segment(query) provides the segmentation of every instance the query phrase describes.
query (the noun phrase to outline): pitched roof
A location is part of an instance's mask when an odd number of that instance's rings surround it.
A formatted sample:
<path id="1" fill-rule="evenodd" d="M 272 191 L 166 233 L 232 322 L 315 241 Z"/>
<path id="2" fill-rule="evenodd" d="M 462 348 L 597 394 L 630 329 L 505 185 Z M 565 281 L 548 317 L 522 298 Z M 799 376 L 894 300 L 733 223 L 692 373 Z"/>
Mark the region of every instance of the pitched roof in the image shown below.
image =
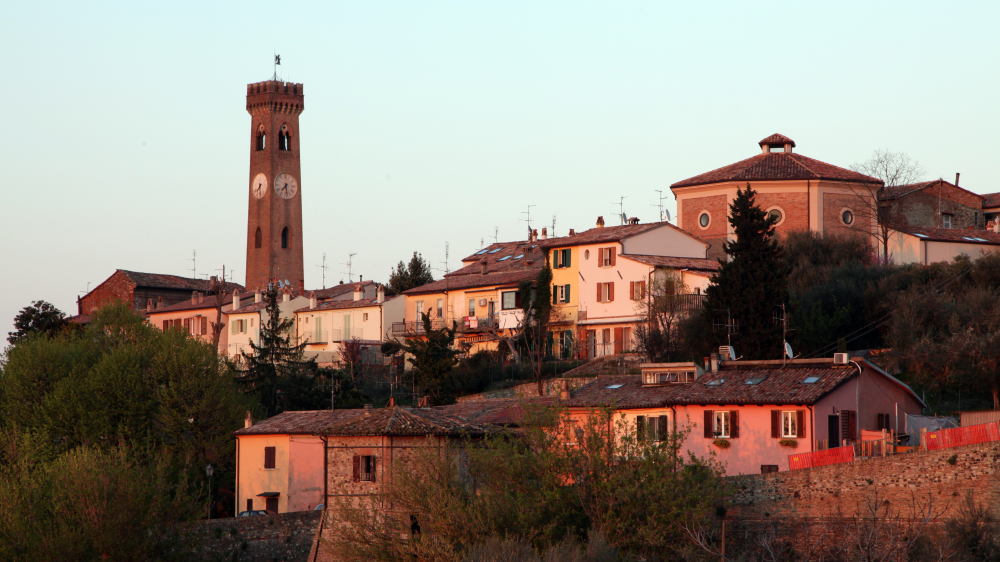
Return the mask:
<path id="1" fill-rule="evenodd" d="M 377 285 L 377 283 L 370 281 L 360 281 L 349 283 L 336 285 L 325 289 L 318 289 L 312 291 L 318 299 L 322 300 L 329 299 L 348 293 L 353 293 L 356 287 L 366 287 L 372 285 Z"/>
<path id="2" fill-rule="evenodd" d="M 640 224 L 632 224 L 615 226 L 597 227 L 569 236 L 547 239 L 538 243 L 543 247 L 547 248 L 564 247 L 613 242 L 618 242 L 627 238 L 662 227 L 667 227 L 675 229 L 691 238 L 690 234 L 665 221 Z"/>
<path id="3" fill-rule="evenodd" d="M 511 398 L 489 399 L 463 402 L 451 405 L 436 407 L 447 414 L 460 417 L 475 423 L 513 426 L 520 425 L 524 420 L 528 409 L 535 406 L 543 407 L 558 403 L 557 399 L 553 397 L 533 397 L 529 398 Z"/>
<path id="4" fill-rule="evenodd" d="M 783 367 L 781 361 L 735 362 L 723 362 L 719 371 L 706 373 L 694 383 L 642 386 L 641 375 L 630 375 L 603 377 L 577 390 L 567 405 L 573 407 L 593 407 L 613 404 L 619 408 L 661 407 L 671 404 L 733 405 L 812 404 L 858 373 L 854 365 L 835 366 L 830 359 L 813 360 L 791 360 Z M 804 383 L 807 377 L 818 377 L 815 383 Z M 754 384 L 746 384 L 749 379 L 759 380 Z M 718 380 L 724 381 L 717 385 L 708 384 Z"/>
<path id="5" fill-rule="evenodd" d="M 804 156 L 796 153 L 772 152 L 765 154 L 761 154 L 672 184 L 670 188 L 676 188 L 731 181 L 742 182 L 764 180 L 833 180 L 851 182 L 882 184 L 881 180 Z M 775 134 L 760 141 L 760 145 L 790 142 L 794 147 L 794 141 L 783 136 Z"/>
<path id="6" fill-rule="evenodd" d="M 698 271 L 713 272 L 717 271 L 721 264 L 716 260 L 712 259 L 673 257 L 630 254 L 621 254 L 621 257 L 629 259 L 655 267 L 663 267 L 677 269 L 686 269 Z"/>
<path id="7" fill-rule="evenodd" d="M 894 186 L 888 186 L 879 191 L 879 200 L 890 200 L 905 196 L 928 188 L 937 185 L 942 184 L 965 192 L 984 200 L 985 207 L 985 196 L 967 190 L 942 179 L 928 181 Z"/>
<path id="8" fill-rule="evenodd" d="M 202 301 L 197 303 L 192 303 L 190 298 L 181 302 L 151 310 L 147 314 L 154 314 L 175 312 L 187 310 L 209 309 L 216 308 L 215 295 L 203 295 Z M 232 293 L 223 294 L 222 305 L 225 306 L 231 304 L 233 299 Z M 252 298 L 255 293 L 241 293 L 239 298 Z"/>
<path id="9" fill-rule="evenodd" d="M 523 281 L 529 281 L 538 277 L 538 270 L 542 268 L 542 262 L 536 261 L 530 265 L 526 263 L 521 264 L 520 269 L 514 269 L 484 274 L 473 270 L 479 266 L 474 265 L 464 268 L 470 271 L 459 274 L 448 275 L 443 279 L 404 291 L 403 295 L 421 295 L 431 293 L 440 293 L 446 291 L 456 291 L 466 289 L 473 289 L 477 287 L 488 287 L 509 285 Z"/>
<path id="10" fill-rule="evenodd" d="M 394 406 L 368 411 L 362 411 L 361 415 L 334 425 L 325 431 L 329 435 L 391 436 L 412 436 L 435 435 L 441 436 L 480 435 L 496 432 L 497 428 L 484 424 L 474 423 L 459 417 L 449 415 L 442 411 L 429 408 L 409 408 Z"/>
<path id="11" fill-rule="evenodd" d="M 939 241 L 966 244 L 993 245 L 1000 245 L 1000 233 L 996 233 L 991 230 L 968 230 L 925 227 L 897 226 L 892 229 L 915 236 L 923 240 Z"/>
<path id="12" fill-rule="evenodd" d="M 329 410 L 295 411 L 284 412 L 256 423 L 249 428 L 242 428 L 232 433 L 236 435 L 300 434 L 313 435 L 322 433 L 324 429 L 353 418 L 361 414 L 364 410 L 354 409 L 348 410 Z"/>
<path id="13" fill-rule="evenodd" d="M 990 193 L 981 195 L 984 199 L 982 204 L 983 208 L 991 208 L 1000 207 L 1000 192 L 995 193 Z"/>
<path id="14" fill-rule="evenodd" d="M 312 312 L 329 310 L 333 310 L 382 306 L 377 301 L 377 297 L 362 299 L 356 301 L 352 300 L 331 300 L 319 303 L 314 309 L 308 306 L 295 310 L 296 313 L 303 312 Z"/>
<path id="15" fill-rule="evenodd" d="M 207 292 L 210 288 L 211 280 L 189 278 L 172 275 L 137 272 L 119 269 L 118 272 L 120 272 L 139 287 L 157 288 L 164 289 L 172 289 Z M 238 288 L 242 291 L 243 287 L 234 283 L 226 282 L 226 289 L 229 293 Z"/>
<path id="16" fill-rule="evenodd" d="M 261 302 L 254 302 L 244 305 L 242 303 L 242 296 L 241 298 L 241 305 L 238 309 L 234 309 L 229 311 L 224 311 L 224 314 L 239 314 L 257 312 L 266 309 L 268 304 L 266 300 L 262 300 Z"/>
<path id="17" fill-rule="evenodd" d="M 795 142 L 790 138 L 786 136 L 779 134 L 775 133 L 761 140 L 758 144 L 762 147 L 766 145 L 778 145 L 791 144 L 792 148 L 796 146 Z"/>

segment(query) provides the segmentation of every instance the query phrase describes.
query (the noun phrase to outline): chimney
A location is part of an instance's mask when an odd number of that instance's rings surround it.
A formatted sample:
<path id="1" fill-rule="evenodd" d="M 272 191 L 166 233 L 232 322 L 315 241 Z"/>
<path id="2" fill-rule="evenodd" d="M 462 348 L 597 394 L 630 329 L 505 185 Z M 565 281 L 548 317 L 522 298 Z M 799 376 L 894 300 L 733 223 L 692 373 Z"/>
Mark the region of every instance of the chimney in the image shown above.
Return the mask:
<path id="1" fill-rule="evenodd" d="M 543 227 L 542 230 L 539 240 L 545 240 L 548 238 L 547 229 L 548 228 Z"/>
<path id="2" fill-rule="evenodd" d="M 561 382 L 561 386 L 560 399 L 563 400 L 567 400 L 570 398 L 569 381 L 564 378 Z"/>
<path id="3" fill-rule="evenodd" d="M 362 300 L 364 293 L 362 286 L 359 284 L 354 288 L 353 295 L 353 300 L 356 301 Z"/>
<path id="4" fill-rule="evenodd" d="M 250 411 L 247 411 L 247 413 L 245 419 L 245 428 L 249 428 L 253 426 L 253 420 L 252 415 Z"/>
<path id="5" fill-rule="evenodd" d="M 483 275 L 487 274 L 488 270 L 488 263 L 485 259 L 479 263 L 481 263 L 481 272 Z"/>
<path id="6" fill-rule="evenodd" d="M 431 406 L 430 397 L 428 396 L 423 396 L 419 398 L 418 403 L 418 407 L 423 408 L 428 408 Z"/>
<path id="7" fill-rule="evenodd" d="M 960 173 L 956 173 L 955 178 L 955 186 L 958 187 L 959 185 Z"/>
<path id="8" fill-rule="evenodd" d="M 793 152 L 793 145 L 790 143 L 785 143 L 783 148 L 785 153 L 789 153 L 789 154 Z"/>
<path id="9" fill-rule="evenodd" d="M 394 398 L 395 397 L 390 397 L 388 402 L 387 403 L 386 407 L 395 407 L 396 405 Z"/>
<path id="10" fill-rule="evenodd" d="M 315 292 L 311 292 L 310 295 L 310 303 L 309 305 L 310 309 L 314 309 L 317 307 L 318 301 L 317 296 L 316 298 Z"/>
<path id="11" fill-rule="evenodd" d="M 573 229 L 569 229 L 569 236 L 571 236 L 575 235 L 575 230 Z"/>
<path id="12" fill-rule="evenodd" d="M 385 298 L 385 293 L 384 288 L 382 285 L 378 285 L 376 297 L 377 303 L 379 303 L 380 304 L 384 302 Z"/>
<path id="13" fill-rule="evenodd" d="M 157 309 L 162 308 L 164 305 L 162 296 L 158 297 L 157 296 L 156 307 Z"/>
<path id="14" fill-rule="evenodd" d="M 200 304 L 204 302 L 204 294 L 200 292 L 198 292 L 198 303 Z"/>
<path id="15" fill-rule="evenodd" d="M 537 229 L 533 229 L 530 234 L 529 239 L 530 242 L 534 242 L 538 240 L 538 233 Z"/>
<path id="16" fill-rule="evenodd" d="M 282 302 L 285 303 L 290 302 L 291 298 L 291 292 L 289 288 L 287 287 L 286 286 L 282 292 Z"/>
<path id="17" fill-rule="evenodd" d="M 359 282 L 363 282 L 363 275 L 359 275 Z"/>
<path id="18" fill-rule="evenodd" d="M 151 312 L 153 308 L 153 302 L 152 298 L 148 298 L 150 299 L 147 299 L 146 312 Z"/>
<path id="19" fill-rule="evenodd" d="M 240 306 L 240 299 L 239 290 L 235 289 L 233 294 L 232 303 L 232 310 L 238 309 Z"/>
<path id="20" fill-rule="evenodd" d="M 262 300 L 262 295 L 259 289 L 258 291 L 255 291 L 254 299 L 254 303 L 260 303 Z"/>
<path id="21" fill-rule="evenodd" d="M 715 372 L 719 370 L 719 357 L 718 353 L 712 353 L 710 357 L 711 369 L 712 372 Z"/>
<path id="22" fill-rule="evenodd" d="M 598 216 L 596 225 L 598 228 L 602 228 L 606 225 L 605 224 L 603 216 Z"/>
<path id="23" fill-rule="evenodd" d="M 193 305 L 198 303 L 198 292 L 193 290 L 191 298 L 191 304 Z"/>

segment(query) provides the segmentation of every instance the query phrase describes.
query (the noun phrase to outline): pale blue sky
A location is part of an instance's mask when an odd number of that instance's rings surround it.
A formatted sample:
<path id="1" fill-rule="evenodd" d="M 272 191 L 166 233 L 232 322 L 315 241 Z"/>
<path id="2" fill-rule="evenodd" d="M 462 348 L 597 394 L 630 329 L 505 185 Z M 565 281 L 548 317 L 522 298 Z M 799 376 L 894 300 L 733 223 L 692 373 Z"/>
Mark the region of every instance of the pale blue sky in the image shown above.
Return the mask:
<path id="1" fill-rule="evenodd" d="M 391 267 L 417 250 L 441 269 L 449 241 L 452 270 L 498 228 L 501 241 L 524 237 L 523 211 L 531 204 L 535 227 L 547 226 L 556 214 L 558 235 L 591 227 L 598 215 L 615 216 L 620 195 L 628 214 L 652 221 L 658 188 L 668 195 L 670 183 L 756 154 L 758 140 L 777 131 L 795 139 L 800 153 L 844 167 L 865 159 L 877 148 L 906 152 L 922 164 L 928 178 L 962 176 L 962 186 L 976 192 L 1000 191 L 997 173 L 1000 3 L 994 2 L 616 2 L 271 2 L 73 3 L 5 2 L 0 20 L 0 50 L 4 58 L 0 105 L 9 113 L 0 143 L 0 166 L 7 186 L 0 195 L 1 335 L 5 337 L 18 309 L 41 298 L 75 314 L 75 297 L 120 269 L 185 275 L 196 248 L 198 273 L 213 273 L 224 264 L 244 280 L 250 116 L 245 111 L 245 85 L 271 76 L 272 51 L 282 54 L 281 77 L 305 84 L 306 108 L 301 120 L 306 285 L 319 287 L 322 253 L 332 265 L 326 284 L 337 283 L 352 251 L 355 273 L 384 282 Z"/>

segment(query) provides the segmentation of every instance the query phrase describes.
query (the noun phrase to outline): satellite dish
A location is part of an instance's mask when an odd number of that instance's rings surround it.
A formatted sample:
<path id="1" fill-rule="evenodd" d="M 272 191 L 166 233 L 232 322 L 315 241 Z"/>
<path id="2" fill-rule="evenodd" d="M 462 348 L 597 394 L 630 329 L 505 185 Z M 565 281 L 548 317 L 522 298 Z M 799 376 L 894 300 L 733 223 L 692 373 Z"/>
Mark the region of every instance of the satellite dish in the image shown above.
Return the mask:
<path id="1" fill-rule="evenodd" d="M 290 283 L 289 280 L 286 279 L 285 282 L 285 286 L 286 286 L 290 287 Z"/>
<path id="2" fill-rule="evenodd" d="M 622 213 L 621 215 L 622 221 L 627 222 L 627 217 L 625 213 Z"/>
<path id="3" fill-rule="evenodd" d="M 795 357 L 794 356 L 792 348 L 789 343 L 785 342 L 784 345 L 785 352 L 786 354 L 789 359 L 793 359 Z"/>
<path id="4" fill-rule="evenodd" d="M 671 217 L 669 210 L 665 209 L 664 208 L 664 213 L 667 221 L 671 221 L 672 220 Z"/>
<path id="5" fill-rule="evenodd" d="M 735 361 L 736 357 L 735 350 L 733 346 L 729 346 L 729 348 L 730 360 Z"/>

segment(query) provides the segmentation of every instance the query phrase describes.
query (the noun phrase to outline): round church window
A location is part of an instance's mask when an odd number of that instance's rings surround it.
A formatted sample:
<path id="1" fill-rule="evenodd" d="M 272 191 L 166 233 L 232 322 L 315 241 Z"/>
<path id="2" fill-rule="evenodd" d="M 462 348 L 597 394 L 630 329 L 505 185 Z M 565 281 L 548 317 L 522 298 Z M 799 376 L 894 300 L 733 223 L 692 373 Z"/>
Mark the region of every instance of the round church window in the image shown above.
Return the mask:
<path id="1" fill-rule="evenodd" d="M 707 212 L 703 212 L 699 218 L 699 223 L 702 228 L 707 228 L 710 223 L 710 217 Z"/>
<path id="2" fill-rule="evenodd" d="M 773 209 L 769 211 L 767 216 L 772 219 L 774 224 L 776 225 L 782 222 L 783 216 L 781 210 L 777 209 Z"/>
<path id="3" fill-rule="evenodd" d="M 851 210 L 844 210 L 841 217 L 842 221 L 845 225 L 851 225 L 854 221 L 854 216 Z"/>

